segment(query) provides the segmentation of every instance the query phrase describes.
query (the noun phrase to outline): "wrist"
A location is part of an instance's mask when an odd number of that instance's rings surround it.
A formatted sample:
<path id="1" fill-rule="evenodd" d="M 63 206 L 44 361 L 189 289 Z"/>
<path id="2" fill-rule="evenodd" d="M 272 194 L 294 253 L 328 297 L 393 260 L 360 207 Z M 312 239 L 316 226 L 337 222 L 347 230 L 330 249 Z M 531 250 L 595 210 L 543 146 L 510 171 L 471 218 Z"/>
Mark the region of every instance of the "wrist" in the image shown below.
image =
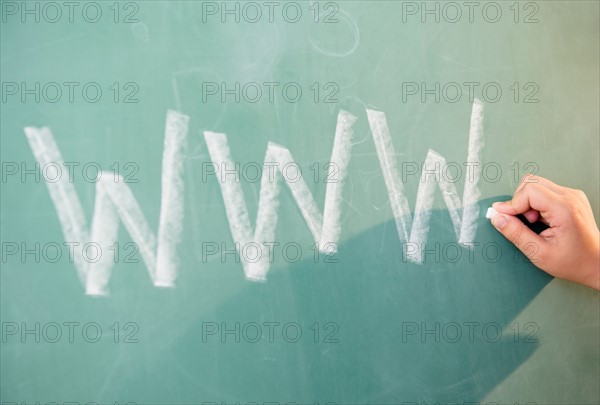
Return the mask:
<path id="1" fill-rule="evenodd" d="M 585 285 L 600 291 L 600 246 L 597 242 L 595 248 L 590 256 L 589 254 L 589 260 L 582 273 L 583 279 L 581 283 Z"/>

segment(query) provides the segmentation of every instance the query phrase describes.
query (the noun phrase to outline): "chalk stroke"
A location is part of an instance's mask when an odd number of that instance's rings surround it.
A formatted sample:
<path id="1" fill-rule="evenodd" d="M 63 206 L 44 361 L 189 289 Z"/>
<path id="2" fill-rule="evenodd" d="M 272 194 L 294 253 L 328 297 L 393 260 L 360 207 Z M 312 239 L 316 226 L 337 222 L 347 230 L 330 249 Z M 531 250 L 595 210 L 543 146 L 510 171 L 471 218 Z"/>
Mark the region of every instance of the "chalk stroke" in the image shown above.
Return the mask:
<path id="1" fill-rule="evenodd" d="M 477 202 L 481 195 L 479 189 L 479 184 L 481 176 L 481 170 L 473 170 L 473 177 L 469 176 L 466 180 L 463 192 L 463 204 L 464 208 L 459 243 L 466 245 L 474 241 L 476 232 L 476 224 L 479 214 L 479 210 Z M 481 152 L 484 144 L 483 137 L 483 127 L 484 109 L 483 104 L 480 100 L 475 99 L 473 104 L 470 123 L 469 140 L 467 162 L 470 165 L 478 165 L 481 161 Z"/>
<path id="2" fill-rule="evenodd" d="M 409 237 L 410 208 L 404 192 L 404 188 L 400 178 L 395 157 L 395 152 L 386 118 L 384 113 L 368 109 L 367 114 L 368 119 L 384 179 L 388 191 L 390 202 L 395 219 L 398 232 L 401 240 L 408 241 Z"/>
<path id="3" fill-rule="evenodd" d="M 48 190 L 58 215 L 65 241 L 70 242 L 78 242 L 82 246 L 88 243 L 97 243 L 105 254 L 100 255 L 98 262 L 89 263 L 83 258 L 81 249 L 74 249 L 77 253 L 73 259 L 80 279 L 88 295 L 107 295 L 110 276 L 113 264 L 112 255 L 106 254 L 118 238 L 119 217 L 138 247 L 154 286 L 173 287 L 177 274 L 177 255 L 176 248 L 181 239 L 183 215 L 183 156 L 187 137 L 189 117 L 174 111 L 168 111 L 166 120 L 162 172 L 161 207 L 157 239 L 152 232 L 134 196 L 122 177 L 109 172 L 101 172 L 96 185 L 95 205 L 90 236 L 81 204 L 73 185 L 66 176 L 62 176 L 56 181 L 49 181 L 45 178 Z M 25 127 L 24 131 L 34 155 L 42 168 L 49 163 L 55 163 L 67 170 L 50 128 Z"/>
<path id="4" fill-rule="evenodd" d="M 273 242 L 278 218 L 280 179 L 284 179 L 298 205 L 311 233 L 320 250 L 324 252 L 334 252 L 341 233 L 340 219 L 341 215 L 342 192 L 350 159 L 353 133 L 352 127 L 357 118 L 342 110 L 338 115 L 331 161 L 336 165 L 329 170 L 337 170 L 337 182 L 327 183 L 323 215 L 319 210 L 310 190 L 300 174 L 299 180 L 289 181 L 280 169 L 296 164 L 289 150 L 269 141 L 264 160 L 255 230 L 252 232 L 248 211 L 241 186 L 238 182 L 227 177 L 219 182 L 221 189 L 232 236 L 237 246 L 255 246 L 263 252 L 268 251 L 267 243 Z M 204 135 L 212 162 L 219 167 L 235 167 L 225 134 L 205 131 Z M 256 255 L 260 258 L 255 262 L 248 261 L 246 257 L 240 253 L 245 274 L 248 279 L 256 281 L 264 281 L 269 268 L 268 254 Z M 276 169 L 271 172 L 268 165 Z"/>
<path id="5" fill-rule="evenodd" d="M 90 239 L 82 206 L 73 185 L 66 176 L 60 176 L 58 180 L 53 182 L 46 178 L 46 171 L 42 171 L 49 194 L 55 206 L 65 240 L 71 242 L 80 241 L 85 244 Z M 50 130 L 48 127 L 39 128 L 27 127 L 24 130 L 31 149 L 36 159 L 39 163 L 41 167 L 49 163 L 57 163 L 63 168 L 64 162 Z M 87 268 L 86 263 L 81 255 L 76 255 L 73 259 L 80 281 L 85 284 L 87 276 Z"/>
<path id="6" fill-rule="evenodd" d="M 66 242 L 95 243 L 105 252 L 118 240 L 119 218 L 138 247 L 153 284 L 160 287 L 173 287 L 177 276 L 177 247 L 181 241 L 184 206 L 183 158 L 187 140 L 189 117 L 175 111 L 167 111 L 162 168 L 162 187 L 158 237 L 154 235 L 135 198 L 122 177 L 109 172 L 101 172 L 96 185 L 95 205 L 90 235 L 82 207 L 73 185 L 67 177 L 46 178 L 47 172 L 42 172 L 59 219 Z M 249 246 L 268 251 L 268 244 L 274 242 L 278 214 L 280 183 L 282 177 L 288 186 L 315 241 L 323 253 L 335 252 L 341 233 L 341 214 L 342 196 L 353 144 L 353 126 L 357 118 L 342 109 L 338 114 L 331 159 L 330 175 L 336 175 L 337 182 L 327 182 L 323 214 L 319 210 L 312 194 L 300 173 L 291 182 L 281 169 L 297 165 L 288 148 L 269 142 L 265 154 L 255 229 L 251 225 L 246 204 L 240 183 L 226 176 L 220 185 L 232 236 L 238 249 Z M 367 109 L 368 120 L 395 219 L 398 234 L 408 259 L 416 263 L 423 262 L 422 249 L 408 249 L 426 244 L 436 184 L 440 189 L 460 244 L 468 246 L 474 242 L 477 227 L 480 172 L 479 166 L 483 144 L 483 103 L 475 98 L 471 113 L 467 159 L 468 168 L 461 203 L 454 183 L 440 175 L 439 167 L 447 167 L 445 158 L 433 150 L 429 150 L 422 170 L 413 217 L 401 181 L 389 127 L 384 112 Z M 95 263 L 87 263 L 80 249 L 73 258 L 79 277 L 88 295 L 106 295 L 113 264 L 109 255 L 103 254 Z M 49 128 L 26 127 L 24 131 L 34 155 L 41 167 L 51 163 L 65 167 L 63 159 Z M 235 167 L 225 134 L 205 131 L 204 136 L 212 162 L 218 167 Z M 245 276 L 252 281 L 264 281 L 269 268 L 269 254 L 241 255 Z M 247 257 L 257 257 L 258 261 L 250 262 Z"/>
<path id="7" fill-rule="evenodd" d="M 177 255 L 176 248 L 181 239 L 184 210 L 184 196 L 183 167 L 184 155 L 189 121 L 189 117 L 170 110 L 167 115 L 164 144 L 162 168 L 161 201 L 161 206 L 158 235 L 157 260 L 157 269 L 155 285 L 165 287 L 173 287 L 176 276 Z"/>
<path id="8" fill-rule="evenodd" d="M 423 251 L 422 247 L 427 240 L 431 212 L 436 184 L 438 184 L 452 221 L 457 239 L 460 244 L 467 246 L 474 242 L 479 212 L 477 201 L 480 197 L 479 186 L 480 174 L 479 165 L 483 143 L 483 103 L 475 98 L 472 108 L 467 159 L 467 169 L 462 204 L 459 200 L 455 185 L 440 174 L 439 167 L 446 167 L 446 160 L 438 153 L 430 149 L 427 155 L 422 171 L 415 204 L 414 219 L 410 216 L 410 210 L 398 169 L 391 137 L 385 114 L 379 111 L 367 110 L 367 114 L 394 216 L 399 237 L 405 248 L 405 254 L 408 259 L 416 263 L 423 263 Z"/>

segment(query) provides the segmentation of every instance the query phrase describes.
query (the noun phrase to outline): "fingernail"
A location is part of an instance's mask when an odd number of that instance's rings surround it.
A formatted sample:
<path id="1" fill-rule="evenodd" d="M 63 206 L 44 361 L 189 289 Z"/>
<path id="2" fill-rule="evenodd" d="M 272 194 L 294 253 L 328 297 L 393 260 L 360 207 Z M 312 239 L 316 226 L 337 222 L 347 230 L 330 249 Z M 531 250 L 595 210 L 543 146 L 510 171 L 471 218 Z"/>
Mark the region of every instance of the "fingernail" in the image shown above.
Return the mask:
<path id="1" fill-rule="evenodd" d="M 490 207 L 489 209 L 488 207 L 486 214 L 486 218 L 491 220 L 494 216 L 498 214 L 498 213 L 495 209 Z"/>
<path id="2" fill-rule="evenodd" d="M 500 230 L 501 229 L 506 225 L 507 221 L 506 217 L 505 216 L 501 214 L 498 214 L 494 216 L 491 221 L 492 221 L 493 226 Z"/>

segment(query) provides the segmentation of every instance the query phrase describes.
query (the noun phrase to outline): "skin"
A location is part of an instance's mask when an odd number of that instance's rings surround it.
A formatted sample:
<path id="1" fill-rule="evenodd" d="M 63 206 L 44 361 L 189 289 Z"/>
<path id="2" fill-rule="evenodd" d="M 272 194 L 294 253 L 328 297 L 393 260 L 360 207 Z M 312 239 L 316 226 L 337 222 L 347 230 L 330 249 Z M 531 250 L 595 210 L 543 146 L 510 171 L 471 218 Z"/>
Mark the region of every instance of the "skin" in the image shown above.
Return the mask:
<path id="1" fill-rule="evenodd" d="M 527 256 L 535 265 L 553 276 L 582 284 L 600 291 L 600 232 L 596 224 L 590 204 L 583 191 L 560 186 L 545 178 L 533 175 L 525 175 L 509 201 L 493 203 L 493 207 L 498 213 L 492 219 L 493 226 Z M 523 214 L 530 223 L 541 221 L 550 227 L 539 234 L 532 231 L 514 215 Z"/>

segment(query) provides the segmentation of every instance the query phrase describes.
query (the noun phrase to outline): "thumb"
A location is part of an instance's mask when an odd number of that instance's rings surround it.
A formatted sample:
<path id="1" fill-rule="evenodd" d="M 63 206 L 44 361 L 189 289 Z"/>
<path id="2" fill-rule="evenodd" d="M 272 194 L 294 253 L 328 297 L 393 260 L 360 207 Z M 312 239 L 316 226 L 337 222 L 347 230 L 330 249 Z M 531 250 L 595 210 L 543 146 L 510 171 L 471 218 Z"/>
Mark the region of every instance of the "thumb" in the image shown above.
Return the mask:
<path id="1" fill-rule="evenodd" d="M 505 237 L 514 244 L 522 253 L 539 266 L 537 258 L 537 254 L 541 251 L 546 248 L 547 242 L 540 236 L 527 227 L 521 220 L 514 216 L 505 214 L 496 214 L 492 219 L 492 225 Z"/>

